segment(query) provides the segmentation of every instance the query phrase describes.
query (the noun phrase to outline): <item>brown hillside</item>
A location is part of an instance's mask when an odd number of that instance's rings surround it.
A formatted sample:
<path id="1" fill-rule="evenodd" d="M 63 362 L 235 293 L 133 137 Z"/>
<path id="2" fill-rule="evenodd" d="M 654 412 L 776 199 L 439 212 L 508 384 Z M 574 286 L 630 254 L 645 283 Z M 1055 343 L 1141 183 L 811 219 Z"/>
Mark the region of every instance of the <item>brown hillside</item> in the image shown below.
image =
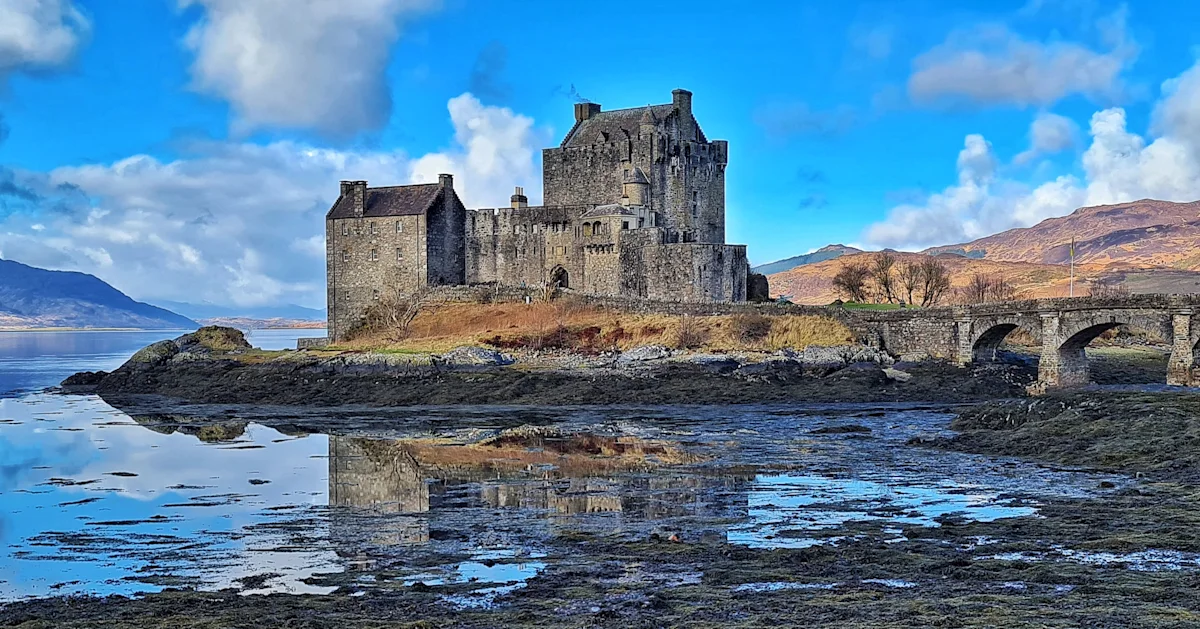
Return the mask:
<path id="1" fill-rule="evenodd" d="M 1129 203 L 1082 208 L 1064 217 L 1048 219 L 1032 227 L 1009 230 L 964 244 L 930 248 L 927 253 L 952 252 L 980 255 L 989 260 L 1051 264 L 1066 264 L 1069 258 L 1068 245 L 1073 237 L 1077 243 L 1076 263 L 1103 265 L 1110 268 L 1133 268 L 1162 267 L 1196 271 L 1200 270 L 1200 253 L 1196 246 L 1200 239 L 1200 202 L 1180 203 L 1151 200 L 1141 200 Z"/>
<path id="2" fill-rule="evenodd" d="M 957 290 L 967 284 L 976 272 L 1002 277 L 1014 285 L 1020 298 L 1063 297 L 1069 294 L 1069 270 L 1066 266 L 967 258 L 959 255 L 944 254 L 937 257 L 950 269 L 953 289 Z M 784 295 L 799 304 L 826 304 L 845 296 L 839 295 L 833 286 L 832 279 L 843 266 L 854 261 L 868 261 L 874 253 L 863 253 L 803 266 L 769 276 L 772 296 Z M 1076 265 L 1076 295 L 1087 295 L 1089 284 L 1108 274 L 1103 265 Z M 894 253 L 899 261 L 919 261 L 925 258 L 925 254 L 911 253 Z M 950 294 L 947 301 L 954 301 L 958 295 Z"/>

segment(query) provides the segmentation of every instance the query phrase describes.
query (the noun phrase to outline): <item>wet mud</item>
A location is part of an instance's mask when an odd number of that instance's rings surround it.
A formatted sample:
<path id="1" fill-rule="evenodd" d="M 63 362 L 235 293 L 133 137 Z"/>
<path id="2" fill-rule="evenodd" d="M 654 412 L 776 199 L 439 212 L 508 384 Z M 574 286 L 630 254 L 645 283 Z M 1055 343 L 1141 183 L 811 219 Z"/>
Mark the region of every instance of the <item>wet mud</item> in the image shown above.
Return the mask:
<path id="1" fill-rule="evenodd" d="M 28 452 L 34 430 L 55 429 L 57 444 L 92 444 L 94 464 L 69 469 L 34 454 L 16 460 L 23 470 L 1 495 L 31 513 L 57 509 L 70 516 L 8 533 L 0 627 L 95 627 L 785 626 L 848 627 L 1189 627 L 1200 621 L 1200 488 L 1190 470 L 1195 397 L 1140 393 L 1088 394 L 969 407 L 900 404 L 785 404 L 529 408 L 474 406 L 312 410 L 290 415 L 283 409 L 209 406 L 146 414 L 112 408 L 97 397 L 36 396 L 7 403 L 0 437 Z M 29 577 L 41 563 L 50 566 L 44 579 Z"/>

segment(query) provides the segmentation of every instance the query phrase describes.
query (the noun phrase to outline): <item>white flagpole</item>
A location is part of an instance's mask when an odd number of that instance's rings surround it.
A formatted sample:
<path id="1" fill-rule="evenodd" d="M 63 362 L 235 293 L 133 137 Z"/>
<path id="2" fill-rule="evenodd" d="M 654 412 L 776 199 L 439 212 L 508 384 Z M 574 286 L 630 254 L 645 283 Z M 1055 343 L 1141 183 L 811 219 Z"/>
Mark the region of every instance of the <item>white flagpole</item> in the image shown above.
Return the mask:
<path id="1" fill-rule="evenodd" d="M 1070 298 L 1074 296 L 1073 286 L 1074 284 L 1074 265 L 1075 243 L 1074 237 L 1072 237 L 1069 249 L 1070 267 L 1070 273 L 1069 294 Z"/>

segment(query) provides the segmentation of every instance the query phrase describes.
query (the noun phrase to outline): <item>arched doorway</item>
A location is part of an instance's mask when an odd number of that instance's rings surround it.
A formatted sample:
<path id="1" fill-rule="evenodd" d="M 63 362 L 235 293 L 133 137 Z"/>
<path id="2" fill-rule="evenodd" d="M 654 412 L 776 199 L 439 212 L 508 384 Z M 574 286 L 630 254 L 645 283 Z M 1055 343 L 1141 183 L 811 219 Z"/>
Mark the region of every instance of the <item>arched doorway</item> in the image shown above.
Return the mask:
<path id="1" fill-rule="evenodd" d="M 565 268 L 561 266 L 556 266 L 551 271 L 549 280 L 549 284 L 554 288 L 570 288 L 569 281 L 569 275 Z"/>

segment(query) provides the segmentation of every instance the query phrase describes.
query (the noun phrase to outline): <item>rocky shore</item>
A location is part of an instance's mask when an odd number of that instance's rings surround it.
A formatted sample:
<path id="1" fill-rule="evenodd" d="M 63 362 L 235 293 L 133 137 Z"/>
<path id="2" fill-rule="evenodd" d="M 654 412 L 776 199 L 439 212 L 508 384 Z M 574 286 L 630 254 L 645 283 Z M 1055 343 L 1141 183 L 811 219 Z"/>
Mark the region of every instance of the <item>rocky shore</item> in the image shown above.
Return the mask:
<path id="1" fill-rule="evenodd" d="M 963 368 L 937 361 L 903 363 L 875 349 L 860 346 L 818 347 L 756 355 L 679 352 L 655 345 L 597 355 L 563 352 L 510 355 L 483 348 L 462 347 L 441 355 L 376 352 L 344 352 L 313 350 L 270 352 L 253 349 L 235 329 L 212 327 L 146 347 L 113 372 L 83 372 L 66 379 L 61 386 L 67 392 L 96 393 L 106 398 L 153 395 L 195 404 L 260 404 L 322 407 L 348 405 L 382 406 L 481 404 L 560 405 L 601 404 L 715 404 L 793 401 L 814 402 L 963 402 L 1019 396 L 1036 373 L 1029 365 L 1016 364 Z"/>

